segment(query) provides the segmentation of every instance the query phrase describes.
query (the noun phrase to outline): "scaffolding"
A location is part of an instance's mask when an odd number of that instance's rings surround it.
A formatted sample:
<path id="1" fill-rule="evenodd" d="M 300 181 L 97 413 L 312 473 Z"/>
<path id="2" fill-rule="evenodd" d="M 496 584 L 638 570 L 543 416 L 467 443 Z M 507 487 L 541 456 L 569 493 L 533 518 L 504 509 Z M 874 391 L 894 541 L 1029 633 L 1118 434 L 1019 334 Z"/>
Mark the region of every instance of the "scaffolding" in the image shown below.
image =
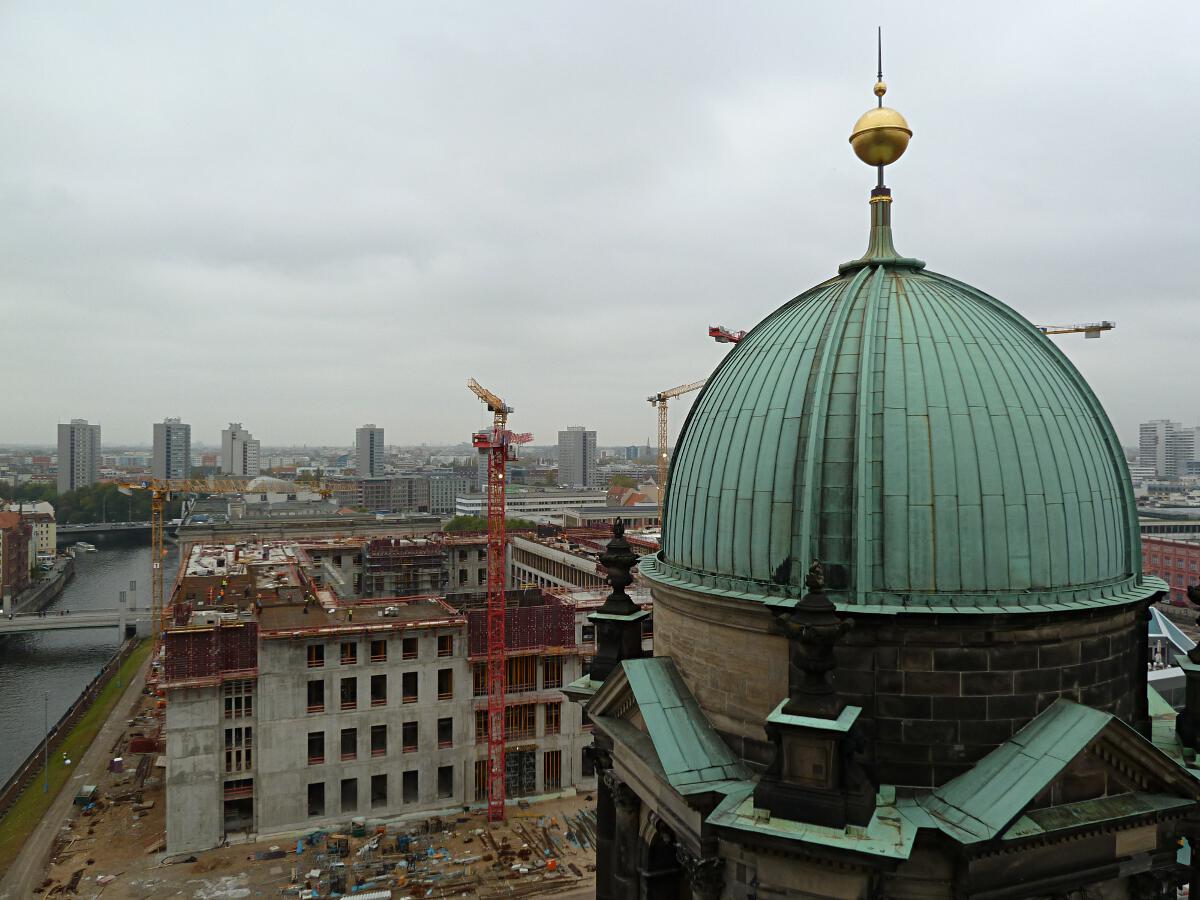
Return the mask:
<path id="1" fill-rule="evenodd" d="M 535 605 L 509 606 L 505 609 L 504 639 L 506 651 L 522 651 L 572 647 L 576 646 L 575 631 L 575 611 L 574 606 L 559 599 L 542 595 L 542 602 Z M 487 611 L 483 609 L 467 609 L 468 657 L 481 657 L 487 654 Z"/>
<path id="2" fill-rule="evenodd" d="M 164 647 L 164 686 L 169 688 L 192 687 L 216 684 L 226 679 L 251 677 L 257 674 L 258 623 L 241 621 L 166 630 L 162 636 Z"/>

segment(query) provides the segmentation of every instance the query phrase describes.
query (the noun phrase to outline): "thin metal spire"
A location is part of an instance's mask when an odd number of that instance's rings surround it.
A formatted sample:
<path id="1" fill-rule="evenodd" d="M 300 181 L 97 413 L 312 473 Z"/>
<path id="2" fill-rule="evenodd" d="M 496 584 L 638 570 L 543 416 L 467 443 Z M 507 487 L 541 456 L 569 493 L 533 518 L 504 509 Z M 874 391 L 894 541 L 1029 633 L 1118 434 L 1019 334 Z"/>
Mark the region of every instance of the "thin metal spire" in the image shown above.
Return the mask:
<path id="1" fill-rule="evenodd" d="M 882 67 L 882 47 L 881 26 L 877 26 L 877 59 L 878 65 L 877 82 L 883 82 Z M 882 94 L 878 98 L 878 106 L 882 108 Z"/>

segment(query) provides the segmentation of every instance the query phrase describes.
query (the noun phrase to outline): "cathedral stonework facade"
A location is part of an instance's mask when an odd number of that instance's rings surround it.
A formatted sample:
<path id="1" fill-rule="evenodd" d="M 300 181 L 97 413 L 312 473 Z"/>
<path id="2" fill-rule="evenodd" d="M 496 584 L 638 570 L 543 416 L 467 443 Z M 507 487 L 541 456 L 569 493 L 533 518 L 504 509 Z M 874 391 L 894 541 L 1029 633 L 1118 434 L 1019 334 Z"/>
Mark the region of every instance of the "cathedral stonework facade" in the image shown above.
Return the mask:
<path id="1" fill-rule="evenodd" d="M 1147 611 L 1167 585 L 1142 573 L 1136 511 L 1125 458 L 1110 422 L 1085 380 L 1045 334 L 1001 301 L 895 251 L 884 168 L 905 152 L 911 133 L 902 115 L 884 105 L 880 80 L 877 105 L 861 117 L 850 140 L 858 157 L 877 169 L 867 253 L 771 314 L 740 341 L 708 380 L 683 427 L 671 466 L 660 552 L 638 560 L 617 531 L 603 559 L 614 591 L 594 617 L 598 651 L 589 674 L 567 688 L 596 727 L 592 757 L 599 773 L 597 898 L 984 900 L 1170 898 L 1195 879 L 1191 843 L 1200 833 L 1200 773 L 1193 768 L 1200 731 L 1200 660 L 1178 660 L 1188 679 L 1189 705 L 1179 716 L 1147 687 Z M 641 612 L 623 592 L 635 564 L 654 590 L 655 656 L 641 656 Z"/>

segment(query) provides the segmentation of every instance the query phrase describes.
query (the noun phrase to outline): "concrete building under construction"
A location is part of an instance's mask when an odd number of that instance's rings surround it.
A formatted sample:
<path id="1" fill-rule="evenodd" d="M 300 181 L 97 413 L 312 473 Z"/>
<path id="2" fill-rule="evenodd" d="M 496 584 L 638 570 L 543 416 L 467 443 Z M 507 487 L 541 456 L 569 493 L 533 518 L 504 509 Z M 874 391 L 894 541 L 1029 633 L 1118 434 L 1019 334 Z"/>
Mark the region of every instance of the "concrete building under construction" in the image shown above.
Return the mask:
<path id="1" fill-rule="evenodd" d="M 454 604 L 439 596 L 352 596 L 356 566 L 365 566 L 364 594 L 386 585 L 426 587 L 434 569 L 425 546 L 387 541 L 256 542 L 193 545 L 186 551 L 164 629 L 160 686 L 166 698 L 165 732 L 168 849 L 179 852 L 212 847 L 236 833 L 269 834 L 326 826 L 359 816 L 381 819 L 456 809 L 486 801 L 486 690 L 484 610 L 480 602 Z M 565 702 L 561 687 L 581 677 L 596 640 L 586 615 L 601 605 L 604 593 L 510 591 L 507 610 L 506 795 L 516 798 L 594 787 L 594 777 L 581 749 L 591 740 L 578 707 Z M 411 581 L 405 583 L 405 560 L 412 560 Z"/>

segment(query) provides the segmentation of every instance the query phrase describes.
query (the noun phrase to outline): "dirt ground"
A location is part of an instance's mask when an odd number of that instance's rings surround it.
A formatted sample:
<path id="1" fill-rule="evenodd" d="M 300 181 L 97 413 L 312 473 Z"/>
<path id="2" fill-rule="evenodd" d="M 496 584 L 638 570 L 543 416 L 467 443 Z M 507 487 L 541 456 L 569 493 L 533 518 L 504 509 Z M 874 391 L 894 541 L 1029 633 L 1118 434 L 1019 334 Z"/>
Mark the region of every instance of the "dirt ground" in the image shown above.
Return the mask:
<path id="1" fill-rule="evenodd" d="M 509 807 L 508 821 L 489 826 L 482 812 L 445 817 L 389 822 L 383 834 L 345 835 L 346 854 L 340 855 L 339 839 L 320 831 L 233 845 L 194 854 L 169 854 L 162 851 L 164 825 L 163 768 L 154 768 L 155 756 L 142 763 L 144 787 L 138 792 L 138 755 L 124 757 L 124 773 L 106 772 L 100 782 L 94 810 L 76 809 L 61 830 L 37 897 L 136 898 L 184 897 L 205 900 L 276 896 L 303 898 L 337 896 L 358 887 L 358 891 L 390 890 L 392 898 L 594 896 L 594 804 L 592 796 L 568 796 Z M 147 730 L 136 723 L 128 732 Z"/>

